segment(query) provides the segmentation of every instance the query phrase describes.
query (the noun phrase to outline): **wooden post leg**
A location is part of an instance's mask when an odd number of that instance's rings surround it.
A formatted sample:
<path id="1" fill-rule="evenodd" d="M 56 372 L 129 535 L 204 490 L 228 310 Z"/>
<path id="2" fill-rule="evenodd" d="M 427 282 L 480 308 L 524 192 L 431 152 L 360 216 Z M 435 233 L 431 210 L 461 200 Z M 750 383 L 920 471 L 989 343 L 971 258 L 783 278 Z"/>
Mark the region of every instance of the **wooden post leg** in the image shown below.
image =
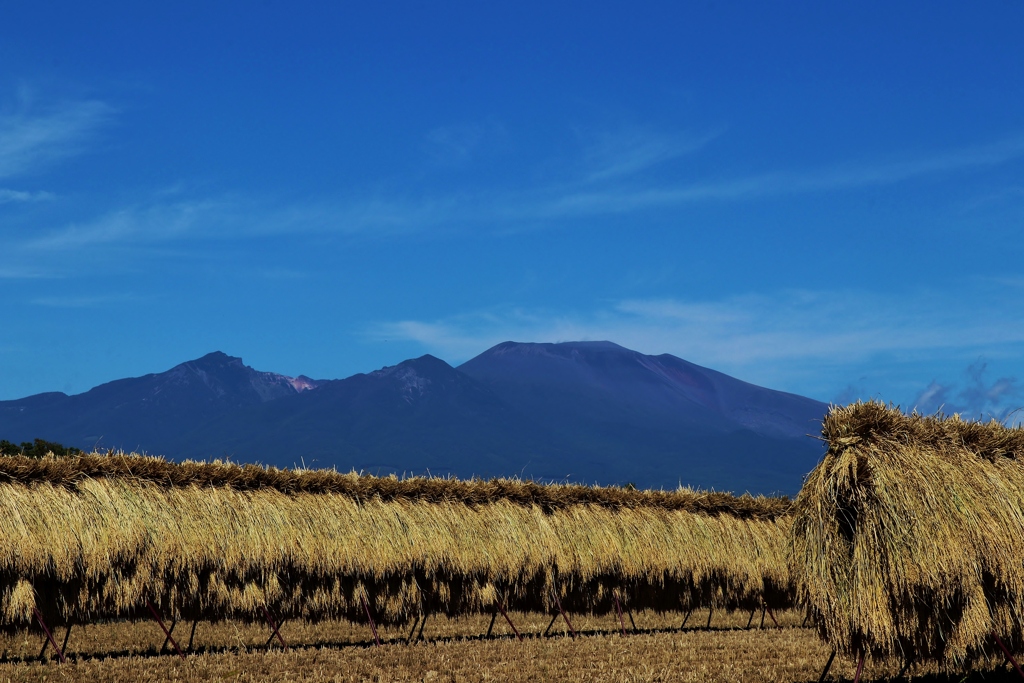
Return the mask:
<path id="1" fill-rule="evenodd" d="M 769 617 L 770 617 L 772 621 L 777 628 L 781 628 L 773 613 L 771 609 L 765 608 Z"/>
<path id="2" fill-rule="evenodd" d="M 1018 674 L 1024 677 L 1024 672 L 1019 665 L 1003 642 L 993 630 L 992 635 L 1003 652 L 1009 661 L 1012 663 Z"/>
<path id="3" fill-rule="evenodd" d="M 856 670 L 854 681 L 853 683 L 859 683 L 863 668 L 865 655 L 862 651 L 859 656 L 857 669 Z"/>
<path id="4" fill-rule="evenodd" d="M 61 649 L 61 652 L 66 653 L 69 640 L 73 624 L 68 623 L 67 628 Z"/>
<path id="5" fill-rule="evenodd" d="M 412 627 L 406 641 L 407 644 L 411 644 L 413 636 L 419 623 L 421 616 L 422 615 L 418 615 L 414 620 Z"/>
<path id="6" fill-rule="evenodd" d="M 58 646 L 49 629 L 46 625 L 41 614 L 38 609 L 33 608 L 33 610 L 37 620 L 43 629 L 47 637 L 49 644 L 51 644 L 56 651 L 62 664 L 66 662 L 63 652 Z M 40 658 L 43 657 L 41 653 Z"/>
<path id="7" fill-rule="evenodd" d="M 381 644 L 375 623 L 371 615 L 369 605 L 364 593 L 360 595 L 368 619 L 375 642 L 375 645 L 379 647 Z"/>
<path id="8" fill-rule="evenodd" d="M 423 617 L 422 622 L 421 620 L 419 631 L 417 635 L 416 640 L 418 641 L 423 638 L 423 631 L 426 623 L 430 613 L 426 613 Z"/>
<path id="9" fill-rule="evenodd" d="M 509 617 L 504 607 L 503 599 L 499 604 L 499 609 L 502 615 L 512 629 L 518 640 L 521 642 L 523 639 L 521 635 Z"/>
<path id="10" fill-rule="evenodd" d="M 559 615 L 557 613 L 552 615 L 552 617 L 547 627 L 543 633 L 543 637 L 547 637 L 549 633 L 550 629 Z"/>
<path id="11" fill-rule="evenodd" d="M 150 601 L 147 596 L 146 601 L 147 606 L 153 617 L 165 634 L 182 660 L 185 660 L 185 656 L 181 651 L 177 644 L 164 624 L 162 620 Z"/>
<path id="12" fill-rule="evenodd" d="M 158 653 L 162 655 L 165 649 L 169 642 L 175 628 L 176 624 L 176 619 L 172 619 L 171 625 L 167 633 L 168 633 Z"/>
<path id="13" fill-rule="evenodd" d="M 629 616 L 631 623 L 632 629 L 634 633 L 637 632 L 637 629 L 631 610 L 627 610 L 627 615 Z"/>
<path id="14" fill-rule="evenodd" d="M 498 612 L 496 608 L 492 615 L 492 618 L 489 625 L 485 638 L 490 638 L 492 633 L 493 628 Z"/>
<path id="15" fill-rule="evenodd" d="M 745 628 L 748 629 L 750 628 L 752 621 L 756 612 L 756 608 L 751 611 L 751 613 L 748 622 Z"/>
<path id="16" fill-rule="evenodd" d="M 281 646 L 284 647 L 286 652 L 288 651 L 288 644 L 281 635 L 281 631 L 274 622 L 272 616 L 270 616 L 270 610 L 266 608 L 266 605 L 263 605 L 263 616 L 265 616 L 267 624 L 269 624 L 271 629 L 273 629 L 273 635 L 278 636 L 278 638 L 281 642 Z"/>
<path id="17" fill-rule="evenodd" d="M 709 614 L 706 629 L 710 629 L 713 612 L 713 607 L 712 605 L 709 609 Z"/>
<path id="18" fill-rule="evenodd" d="M 801 629 L 802 628 L 806 625 L 810 615 L 809 610 L 806 614 L 805 612 L 805 617 L 801 625 Z"/>
<path id="19" fill-rule="evenodd" d="M 572 625 L 565 611 L 564 611 L 560 602 L 560 599 L 556 590 L 554 593 L 555 600 L 560 613 L 566 623 L 571 634 L 574 639 L 578 636 Z"/>
<path id="20" fill-rule="evenodd" d="M 833 650 L 818 680 L 818 683 L 824 683 L 825 679 L 828 674 L 836 655 L 836 650 Z"/>
<path id="21" fill-rule="evenodd" d="M 689 608 L 684 616 L 684 619 L 680 627 L 680 631 L 681 630 L 685 627 L 688 620 L 692 612 L 692 608 Z"/>
<path id="22" fill-rule="evenodd" d="M 912 664 L 913 660 L 909 657 L 905 662 L 902 667 L 896 675 L 895 678 L 898 679 L 903 677 L 909 669 Z"/>
<path id="23" fill-rule="evenodd" d="M 625 637 L 626 635 L 622 610 L 617 595 L 613 592 L 613 597 L 614 599 L 622 636 Z"/>
<path id="24" fill-rule="evenodd" d="M 767 611 L 766 607 L 763 607 L 760 622 L 759 629 L 763 629 L 764 627 L 764 619 Z"/>
<path id="25" fill-rule="evenodd" d="M 189 642 L 187 647 L 187 651 L 192 652 L 195 633 L 196 631 L 198 620 L 194 620 L 190 635 Z"/>

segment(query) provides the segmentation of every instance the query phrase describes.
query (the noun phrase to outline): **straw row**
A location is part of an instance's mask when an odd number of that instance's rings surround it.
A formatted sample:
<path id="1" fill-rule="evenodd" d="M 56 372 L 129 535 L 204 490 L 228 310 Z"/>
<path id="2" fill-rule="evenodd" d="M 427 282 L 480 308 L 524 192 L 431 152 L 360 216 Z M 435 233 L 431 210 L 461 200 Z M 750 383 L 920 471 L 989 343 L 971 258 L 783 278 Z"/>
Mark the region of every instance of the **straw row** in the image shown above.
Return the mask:
<path id="1" fill-rule="evenodd" d="M 143 617 L 147 598 L 167 616 L 189 619 L 262 619 L 265 606 L 281 618 L 366 620 L 365 598 L 376 621 L 400 623 L 427 612 L 455 615 L 505 608 L 552 612 L 557 599 L 567 610 L 582 613 L 611 613 L 617 599 L 624 609 L 678 610 L 701 607 L 782 609 L 793 604 L 784 554 L 789 501 L 689 491 L 649 492 L 500 480 L 484 481 L 378 478 L 319 471 L 297 472 L 218 463 L 172 464 L 158 458 L 116 455 L 44 459 L 0 458 L 0 622 L 8 626 L 25 625 L 37 608 L 56 624 Z"/>

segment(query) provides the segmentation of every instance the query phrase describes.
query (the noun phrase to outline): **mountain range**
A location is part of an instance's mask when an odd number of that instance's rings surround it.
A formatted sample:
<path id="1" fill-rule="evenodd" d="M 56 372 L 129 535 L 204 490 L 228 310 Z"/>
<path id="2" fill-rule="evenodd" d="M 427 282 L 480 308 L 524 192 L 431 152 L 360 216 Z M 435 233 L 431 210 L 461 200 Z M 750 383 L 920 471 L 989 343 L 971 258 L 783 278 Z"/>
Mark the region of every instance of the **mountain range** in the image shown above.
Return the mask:
<path id="1" fill-rule="evenodd" d="M 85 449 L 112 449 L 160 454 L 176 460 L 221 458 L 283 466 L 329 467 L 366 472 L 490 477 L 501 476 L 659 488 L 687 485 L 740 492 L 795 494 L 824 451 L 817 436 L 828 405 L 811 399 L 756 386 L 670 355 L 644 355 L 609 342 L 525 343 L 503 342 L 456 368 L 430 355 L 341 380 L 316 380 L 253 370 L 238 358 L 215 352 L 160 373 L 109 382 L 81 394 L 46 393 L 0 403 L 0 437 L 14 442 L 42 438 Z"/>

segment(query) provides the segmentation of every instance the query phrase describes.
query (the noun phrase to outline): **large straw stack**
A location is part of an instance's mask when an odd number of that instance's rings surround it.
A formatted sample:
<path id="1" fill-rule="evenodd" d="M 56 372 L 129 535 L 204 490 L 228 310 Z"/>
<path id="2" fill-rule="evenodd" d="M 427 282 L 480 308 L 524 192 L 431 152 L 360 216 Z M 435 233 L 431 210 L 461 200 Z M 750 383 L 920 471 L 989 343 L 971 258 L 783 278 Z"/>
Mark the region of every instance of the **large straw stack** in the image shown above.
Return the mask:
<path id="1" fill-rule="evenodd" d="M 809 475 L 795 505 L 789 562 L 800 602 L 807 604 L 824 640 L 846 655 L 865 653 L 876 658 L 896 658 L 917 662 L 935 660 L 946 666 L 966 666 L 994 651 L 993 632 L 1018 653 L 1024 648 L 1024 431 L 988 423 L 902 414 L 899 409 L 874 402 L 833 408 L 824 422 L 823 433 L 829 447 L 823 462 Z"/>
<path id="2" fill-rule="evenodd" d="M 183 619 L 262 619 L 264 606 L 281 618 L 365 620 L 367 605 L 377 621 L 399 623 L 425 612 L 454 615 L 496 609 L 499 603 L 513 609 L 552 611 L 559 600 L 569 612 L 614 611 L 616 598 L 624 608 L 670 610 L 712 605 L 725 608 L 786 607 L 793 603 L 784 557 L 790 501 L 689 491 L 663 492 L 530 483 L 510 480 L 474 481 L 378 478 L 324 471 L 293 471 L 218 463 L 170 463 L 158 458 L 116 455 L 35 459 L 19 457 L 0 458 L 0 626 L 26 625 L 38 607 L 52 623 L 86 623 L 97 620 L 147 616 L 147 598 L 165 615 Z"/>

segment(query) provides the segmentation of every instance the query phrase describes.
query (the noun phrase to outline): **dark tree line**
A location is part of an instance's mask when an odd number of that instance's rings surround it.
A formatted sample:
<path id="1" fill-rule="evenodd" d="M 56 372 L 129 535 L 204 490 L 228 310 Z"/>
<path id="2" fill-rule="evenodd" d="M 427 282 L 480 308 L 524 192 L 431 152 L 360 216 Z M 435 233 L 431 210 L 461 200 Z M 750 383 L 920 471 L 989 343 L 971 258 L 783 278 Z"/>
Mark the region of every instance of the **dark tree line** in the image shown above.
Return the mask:
<path id="1" fill-rule="evenodd" d="M 59 456 L 75 455 L 83 453 L 80 449 L 72 447 L 66 447 L 61 444 L 37 438 L 31 442 L 22 442 L 19 446 L 7 440 L 0 440 L 0 454 L 5 456 L 20 455 L 37 458 L 43 457 L 50 453 Z"/>

